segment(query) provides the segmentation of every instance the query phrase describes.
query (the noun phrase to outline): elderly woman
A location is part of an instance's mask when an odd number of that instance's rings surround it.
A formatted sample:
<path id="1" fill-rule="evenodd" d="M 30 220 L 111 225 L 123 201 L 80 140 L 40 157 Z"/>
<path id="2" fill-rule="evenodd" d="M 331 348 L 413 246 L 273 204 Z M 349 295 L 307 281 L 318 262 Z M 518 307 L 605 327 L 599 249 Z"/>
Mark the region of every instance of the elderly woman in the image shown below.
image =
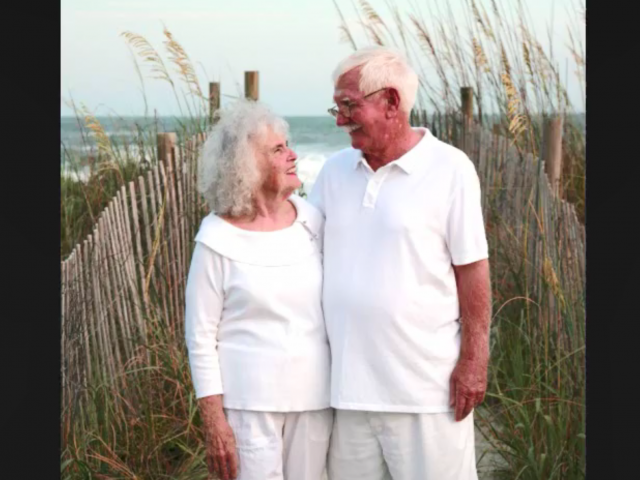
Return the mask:
<path id="1" fill-rule="evenodd" d="M 209 471 L 223 479 L 262 480 L 273 479 L 318 480 L 323 476 L 334 412 L 329 407 L 330 354 L 321 305 L 322 282 L 321 235 L 324 220 L 317 210 L 301 198 L 291 194 L 302 185 L 296 174 L 296 154 L 287 146 L 288 124 L 259 103 L 242 100 L 222 113 L 203 148 L 200 166 L 200 189 L 212 212 L 203 221 L 197 235 L 186 290 L 186 338 L 193 381 L 204 427 Z"/>

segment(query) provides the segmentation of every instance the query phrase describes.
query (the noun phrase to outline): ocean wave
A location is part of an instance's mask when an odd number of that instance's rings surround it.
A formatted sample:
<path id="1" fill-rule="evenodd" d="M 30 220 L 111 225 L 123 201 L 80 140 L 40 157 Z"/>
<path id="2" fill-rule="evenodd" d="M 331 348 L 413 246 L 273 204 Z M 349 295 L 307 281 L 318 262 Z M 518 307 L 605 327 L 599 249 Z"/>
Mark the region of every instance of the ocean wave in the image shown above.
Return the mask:
<path id="1" fill-rule="evenodd" d="M 314 184 L 318 174 L 319 173 L 327 158 L 326 154 L 318 153 L 310 153 L 300 157 L 299 157 L 296 163 L 298 177 L 303 184 L 303 189 L 306 193 L 310 192 Z"/>
<path id="2" fill-rule="evenodd" d="M 313 151 L 300 154 L 296 162 L 297 172 L 298 176 L 303 184 L 303 188 L 304 192 L 309 193 L 313 187 L 318 174 L 322 168 L 327 158 L 335 151 L 329 147 L 324 149 L 324 153 Z M 61 175 L 74 180 L 78 180 L 87 181 L 89 174 L 89 167 L 82 161 L 67 162 L 63 161 L 61 167 Z M 138 158 L 139 151 L 133 145 L 129 153 L 131 158 Z M 72 150 L 81 151 L 85 154 L 83 159 L 86 161 L 86 155 L 95 149 L 76 148 Z M 126 153 L 123 148 L 119 153 L 122 157 L 126 157 Z"/>
<path id="3" fill-rule="evenodd" d="M 94 157 L 98 156 L 98 147 L 94 145 L 76 145 L 62 148 L 61 149 L 61 163 L 83 163 L 88 161 L 89 157 Z M 115 158 L 120 160 L 129 159 L 134 161 L 149 160 L 154 153 L 152 147 L 145 146 L 142 150 L 138 145 L 130 144 L 125 146 L 117 145 L 111 145 L 111 151 Z"/>
<path id="4" fill-rule="evenodd" d="M 73 168 L 69 167 L 61 168 L 61 177 L 75 181 L 81 181 L 86 183 L 88 180 L 90 175 L 90 171 L 89 167 L 86 166 L 82 167 Z"/>

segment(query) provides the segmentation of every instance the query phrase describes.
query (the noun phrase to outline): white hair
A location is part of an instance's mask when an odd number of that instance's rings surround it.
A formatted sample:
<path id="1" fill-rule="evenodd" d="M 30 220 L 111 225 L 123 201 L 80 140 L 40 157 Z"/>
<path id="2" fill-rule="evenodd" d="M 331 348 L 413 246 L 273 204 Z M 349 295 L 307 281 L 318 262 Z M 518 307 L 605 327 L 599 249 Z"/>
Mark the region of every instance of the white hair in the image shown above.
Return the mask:
<path id="1" fill-rule="evenodd" d="M 254 197 L 261 179 L 257 163 L 256 150 L 269 128 L 279 134 L 288 136 L 289 126 L 285 120 L 271 112 L 266 106 L 258 102 L 243 99 L 216 113 L 216 123 L 210 130 L 209 134 L 202 148 L 199 160 L 199 172 L 198 189 L 207 202 L 211 210 L 217 214 L 235 217 L 255 214 Z"/>
<path id="2" fill-rule="evenodd" d="M 418 87 L 418 76 L 405 57 L 400 51 L 389 47 L 373 46 L 363 48 L 358 50 L 340 62 L 334 71 L 332 76 L 335 86 L 341 76 L 357 67 L 361 67 L 360 73 L 359 86 L 360 91 L 366 94 L 387 87 L 394 87 L 400 95 L 400 110 L 409 115 L 415 103 Z"/>

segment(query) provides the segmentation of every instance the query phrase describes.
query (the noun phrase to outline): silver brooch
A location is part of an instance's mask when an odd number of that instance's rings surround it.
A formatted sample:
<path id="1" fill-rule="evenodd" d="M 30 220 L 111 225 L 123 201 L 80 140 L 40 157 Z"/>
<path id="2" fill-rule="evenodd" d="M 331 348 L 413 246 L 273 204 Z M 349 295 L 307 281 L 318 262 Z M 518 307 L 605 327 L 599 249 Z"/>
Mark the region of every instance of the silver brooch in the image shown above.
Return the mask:
<path id="1" fill-rule="evenodd" d="M 318 235 L 312 231 L 308 225 L 307 225 L 306 221 L 302 220 L 300 222 L 305 229 L 310 235 L 310 241 L 317 241 L 318 239 Z"/>

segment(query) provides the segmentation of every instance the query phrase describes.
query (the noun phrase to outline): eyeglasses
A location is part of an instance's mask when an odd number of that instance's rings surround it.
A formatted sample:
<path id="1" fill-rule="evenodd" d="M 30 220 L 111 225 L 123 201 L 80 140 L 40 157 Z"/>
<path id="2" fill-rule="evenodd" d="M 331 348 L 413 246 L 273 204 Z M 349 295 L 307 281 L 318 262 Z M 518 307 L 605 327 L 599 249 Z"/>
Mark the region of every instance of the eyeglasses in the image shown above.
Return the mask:
<path id="1" fill-rule="evenodd" d="M 351 109 L 359 105 L 357 102 L 353 102 L 339 106 L 335 106 L 329 109 L 328 108 L 328 113 L 334 117 L 336 117 L 340 114 L 349 119 L 351 115 Z M 363 97 L 363 100 L 375 94 L 387 89 L 387 87 L 385 87 L 368 94 Z"/>

